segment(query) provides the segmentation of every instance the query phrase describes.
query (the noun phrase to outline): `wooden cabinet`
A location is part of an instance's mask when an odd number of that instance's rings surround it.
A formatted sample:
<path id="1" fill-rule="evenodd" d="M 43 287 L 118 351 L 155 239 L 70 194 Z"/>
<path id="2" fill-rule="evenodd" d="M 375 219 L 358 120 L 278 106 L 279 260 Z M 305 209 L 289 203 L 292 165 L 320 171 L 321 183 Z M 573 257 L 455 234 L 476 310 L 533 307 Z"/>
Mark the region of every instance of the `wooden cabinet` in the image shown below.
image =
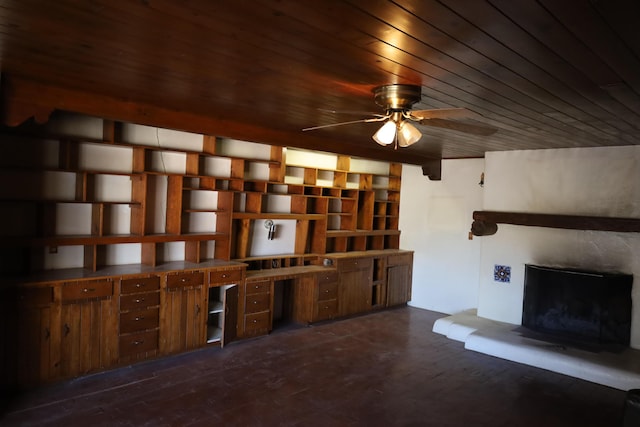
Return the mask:
<path id="1" fill-rule="evenodd" d="M 178 132 L 165 133 L 145 126 L 93 119 L 60 113 L 47 129 L 16 129 L 3 134 L 13 141 L 3 149 L 0 164 L 4 181 L 13 183 L 0 188 L 0 273 L 18 278 L 29 290 L 20 303 L 0 305 L 3 315 L 0 340 L 20 350 L 17 358 L 8 350 L 0 351 L 0 362 L 15 380 L 25 384 L 53 378 L 69 377 L 109 366 L 192 349 L 210 343 L 224 344 L 235 337 L 249 337 L 269 333 L 280 320 L 320 321 L 402 303 L 410 298 L 410 267 L 403 261 L 385 263 L 387 254 L 398 250 L 400 233 L 398 229 L 401 164 L 360 159 L 347 156 Z M 254 275 L 247 281 L 244 270 L 286 270 L 281 273 Z M 263 225 L 271 219 L 278 228 L 272 243 Z M 325 258 L 336 259 L 336 267 L 317 272 Z M 48 129 L 74 129 L 70 134 L 47 135 Z"/>
<path id="2" fill-rule="evenodd" d="M 365 312 L 371 310 L 372 306 L 372 271 L 373 265 L 372 258 L 368 257 L 355 257 L 351 258 L 340 258 L 338 261 L 338 272 L 339 276 L 338 291 L 338 303 L 340 316 L 345 316 Z"/>
<path id="3" fill-rule="evenodd" d="M 159 346 L 161 354 L 175 353 L 199 347 L 205 343 L 206 325 L 206 292 L 204 272 L 200 271 L 190 271 L 186 272 L 174 272 L 166 274 L 166 283 L 161 293 L 160 326 L 160 341 Z"/>
<path id="4" fill-rule="evenodd" d="M 247 337 L 268 334 L 272 328 L 273 298 L 273 281 L 269 279 L 265 279 L 251 280 L 247 279 L 240 294 L 239 317 L 239 334 L 243 337 Z"/>
<path id="5" fill-rule="evenodd" d="M 119 362 L 126 362 L 145 359 L 157 355 L 159 346 L 160 275 L 153 275 L 121 279 L 120 298 L 119 337 Z"/>
<path id="6" fill-rule="evenodd" d="M 53 286 L 46 285 L 38 287 L 27 287 L 17 290 L 17 302 L 14 320 L 16 322 L 9 325 L 17 334 L 3 342 L 11 356 L 11 364 L 12 368 L 7 371 L 12 378 L 5 384 L 18 384 L 22 386 L 30 386 L 57 377 L 57 367 L 59 359 L 60 345 L 60 338 L 58 326 L 60 319 L 60 310 L 54 303 L 54 290 Z"/>
<path id="7" fill-rule="evenodd" d="M 391 256 L 387 258 L 386 278 L 387 276 L 386 303 L 387 306 L 392 306 L 405 304 L 411 300 L 412 282 L 413 253 L 405 253 Z"/>
<path id="8" fill-rule="evenodd" d="M 117 300 L 114 296 L 114 279 L 101 279 L 61 283 L 61 311 L 59 328 L 60 340 L 60 353 L 59 368 L 61 377 L 71 377 L 105 368 L 114 365 L 118 359 L 118 305 Z"/>
<path id="9" fill-rule="evenodd" d="M 317 283 L 316 287 L 317 291 L 314 296 L 312 321 L 320 321 L 334 318 L 338 316 L 338 275 L 336 271 L 319 273 L 316 277 Z"/>
<path id="10" fill-rule="evenodd" d="M 238 303 L 239 287 L 243 285 L 244 281 L 244 269 L 235 269 L 231 270 L 214 270 L 209 273 L 209 285 L 207 297 L 207 319 L 206 334 L 207 344 L 219 343 L 222 346 L 236 338 L 237 334 L 238 308 Z"/>
<path id="11" fill-rule="evenodd" d="M 338 316 L 338 276 L 336 270 L 327 268 L 324 272 L 312 274 L 306 274 L 296 279 L 293 285 L 293 309 L 292 320 L 298 323 L 310 323 L 325 320 L 332 319 Z"/>

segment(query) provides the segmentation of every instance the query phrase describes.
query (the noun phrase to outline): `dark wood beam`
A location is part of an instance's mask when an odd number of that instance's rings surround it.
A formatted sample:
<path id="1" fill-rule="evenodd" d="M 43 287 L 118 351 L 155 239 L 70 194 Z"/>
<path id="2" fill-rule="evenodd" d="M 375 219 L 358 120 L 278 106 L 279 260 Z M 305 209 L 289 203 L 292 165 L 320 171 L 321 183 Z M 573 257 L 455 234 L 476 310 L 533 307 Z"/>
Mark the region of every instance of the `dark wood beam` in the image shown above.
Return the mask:
<path id="1" fill-rule="evenodd" d="M 589 216 L 547 214 L 508 212 L 485 211 L 473 211 L 473 220 L 478 221 L 483 223 L 506 224 L 564 229 L 604 231 L 625 232 L 640 232 L 640 219 L 636 218 L 603 217 Z"/>

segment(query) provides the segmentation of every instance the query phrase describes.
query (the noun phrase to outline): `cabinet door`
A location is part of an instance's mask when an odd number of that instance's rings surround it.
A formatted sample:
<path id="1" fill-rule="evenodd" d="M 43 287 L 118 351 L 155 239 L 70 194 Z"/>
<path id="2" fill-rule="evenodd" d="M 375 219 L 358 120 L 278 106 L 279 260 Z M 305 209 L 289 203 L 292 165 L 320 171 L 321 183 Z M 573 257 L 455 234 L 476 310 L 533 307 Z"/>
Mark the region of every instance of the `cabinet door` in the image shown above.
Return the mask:
<path id="1" fill-rule="evenodd" d="M 343 316 L 369 311 L 372 307 L 372 290 L 371 263 L 365 263 L 364 268 L 348 271 L 342 271 L 339 275 L 339 293 L 338 302 L 340 315 Z"/>
<path id="2" fill-rule="evenodd" d="M 53 304 L 53 294 L 51 286 L 41 288 L 23 288 L 18 291 L 17 311 L 10 324 L 16 331 L 15 341 L 4 341 L 12 355 L 10 363 L 13 368 L 9 372 L 13 378 L 5 384 L 15 384 L 28 387 L 56 377 L 56 369 L 55 364 L 60 357 L 56 354 L 59 350 L 59 336 L 55 327 L 58 323 L 60 313 L 58 305 Z"/>
<path id="3" fill-rule="evenodd" d="M 397 265 L 395 266 L 388 267 L 387 272 L 387 306 L 401 305 L 407 303 L 411 297 L 411 265 Z"/>
<path id="4" fill-rule="evenodd" d="M 160 324 L 160 353 L 174 353 L 196 348 L 206 344 L 206 314 L 204 285 L 198 286 L 187 286 L 169 287 L 163 292 L 164 300 L 161 304 L 162 308 Z"/>
<path id="5" fill-rule="evenodd" d="M 222 346 L 234 340 L 237 336 L 238 297 L 238 286 L 234 285 L 232 286 L 225 286 L 223 292 L 223 299 L 224 313 L 222 329 L 223 331 L 221 343 Z"/>
<path id="6" fill-rule="evenodd" d="M 116 363 L 118 358 L 118 309 L 113 297 L 104 297 L 106 298 L 72 301 L 63 301 L 61 308 L 60 337 L 60 360 L 59 364 L 61 377 L 69 377 L 108 367 Z"/>

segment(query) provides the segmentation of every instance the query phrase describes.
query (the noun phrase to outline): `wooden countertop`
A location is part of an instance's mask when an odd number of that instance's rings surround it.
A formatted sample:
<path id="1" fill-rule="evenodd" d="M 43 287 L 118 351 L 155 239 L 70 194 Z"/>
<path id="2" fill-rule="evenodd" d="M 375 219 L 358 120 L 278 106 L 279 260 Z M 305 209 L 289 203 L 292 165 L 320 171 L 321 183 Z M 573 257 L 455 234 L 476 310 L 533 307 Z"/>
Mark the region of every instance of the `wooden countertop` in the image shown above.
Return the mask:
<path id="1" fill-rule="evenodd" d="M 88 269 L 78 268 L 51 270 L 37 272 L 27 276 L 14 278 L 7 280 L 8 284 L 25 284 L 46 282 L 48 283 L 74 280 L 95 279 L 131 275 L 138 275 L 169 272 L 172 271 L 190 271 L 202 269 L 224 268 L 244 268 L 246 264 L 234 261 L 214 260 L 210 260 L 199 263 L 193 263 L 185 261 L 176 261 L 165 263 L 155 267 L 142 264 L 133 264 L 109 266 L 94 272 Z"/>
<path id="2" fill-rule="evenodd" d="M 249 271 L 246 272 L 246 281 L 254 281 L 264 279 L 284 280 L 285 279 L 294 278 L 302 275 L 330 271 L 335 271 L 335 267 L 326 267 L 318 265 L 310 265 L 304 266 L 287 267 Z"/>

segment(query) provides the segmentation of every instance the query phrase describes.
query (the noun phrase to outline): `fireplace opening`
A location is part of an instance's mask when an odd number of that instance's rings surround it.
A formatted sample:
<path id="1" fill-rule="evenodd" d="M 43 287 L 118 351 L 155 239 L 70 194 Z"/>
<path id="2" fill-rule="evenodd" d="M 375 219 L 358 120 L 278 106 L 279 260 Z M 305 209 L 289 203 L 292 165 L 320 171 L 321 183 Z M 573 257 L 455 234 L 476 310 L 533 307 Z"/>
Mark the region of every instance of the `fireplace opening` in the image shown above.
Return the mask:
<path id="1" fill-rule="evenodd" d="M 527 330 L 544 336 L 552 341 L 596 351 L 604 350 L 619 351 L 629 346 L 632 310 L 631 292 L 633 279 L 633 275 L 625 274 L 549 267 L 527 264 L 525 270 L 525 281 L 522 320 L 522 326 Z"/>

